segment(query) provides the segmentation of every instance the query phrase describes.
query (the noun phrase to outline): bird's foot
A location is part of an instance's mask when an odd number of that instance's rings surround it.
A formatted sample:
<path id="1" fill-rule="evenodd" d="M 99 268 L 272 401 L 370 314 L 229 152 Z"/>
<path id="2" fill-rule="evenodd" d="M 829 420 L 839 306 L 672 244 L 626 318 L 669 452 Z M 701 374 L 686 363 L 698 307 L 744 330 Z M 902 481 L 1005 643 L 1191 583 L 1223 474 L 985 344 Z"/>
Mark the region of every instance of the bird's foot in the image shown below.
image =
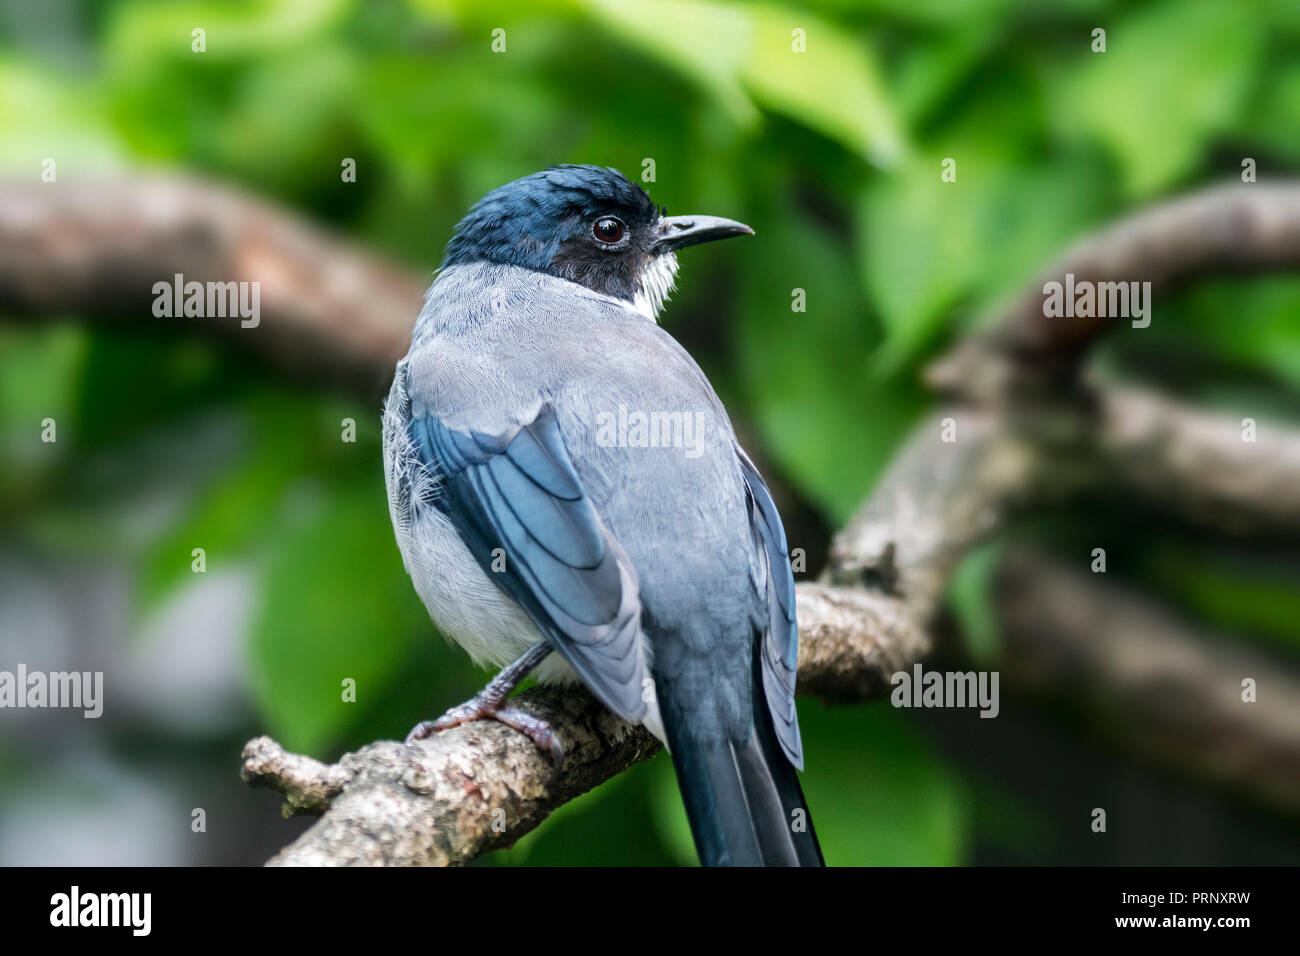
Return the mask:
<path id="1" fill-rule="evenodd" d="M 437 732 L 482 719 L 493 719 L 525 735 L 542 751 L 549 754 L 557 771 L 563 765 L 564 749 L 557 735 L 545 720 L 516 708 L 508 707 L 481 697 L 477 697 L 450 709 L 437 720 L 419 722 L 405 738 L 408 743 L 423 739 Z"/>

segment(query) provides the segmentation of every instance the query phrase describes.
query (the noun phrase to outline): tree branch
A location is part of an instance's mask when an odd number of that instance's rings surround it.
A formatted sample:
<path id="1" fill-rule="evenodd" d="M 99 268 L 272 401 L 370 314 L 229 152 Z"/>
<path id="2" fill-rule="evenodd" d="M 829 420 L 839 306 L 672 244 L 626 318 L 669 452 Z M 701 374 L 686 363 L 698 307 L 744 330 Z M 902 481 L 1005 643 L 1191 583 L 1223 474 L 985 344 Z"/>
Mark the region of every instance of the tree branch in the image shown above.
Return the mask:
<path id="1" fill-rule="evenodd" d="M 368 395 L 379 393 L 404 351 L 429 278 L 395 266 L 293 214 L 249 197 L 237 190 L 201 180 L 169 176 L 146 177 L 81 184 L 0 183 L 0 312 L 32 319 L 71 314 L 93 321 L 183 324 L 187 329 L 204 328 L 264 357 L 282 371 L 318 382 L 337 382 Z M 260 283 L 260 324 L 246 329 L 234 318 L 153 318 L 154 283 L 171 282 L 177 273 L 187 281 L 246 281 Z"/>
<path id="2" fill-rule="evenodd" d="M 514 705 L 547 721 L 561 738 L 567 757 L 558 774 L 537 747 L 524 736 L 490 720 L 463 725 L 412 745 L 388 741 L 375 743 L 330 765 L 286 751 L 268 737 L 257 738 L 244 747 L 242 776 L 250 785 L 271 787 L 286 796 L 285 814 L 329 812 L 325 818 L 270 862 L 277 865 L 446 865 L 466 862 L 484 851 L 508 845 L 537 826 L 552 810 L 658 751 L 659 742 L 642 728 L 625 724 L 583 690 L 536 687 L 513 699 Z M 832 688 L 854 700 L 888 686 L 889 675 L 917 657 L 921 631 L 901 619 L 899 606 L 862 592 L 802 584 L 799 595 L 802 641 L 799 678 L 814 688 Z"/>
<path id="3" fill-rule="evenodd" d="M 242 777 L 251 785 L 272 787 L 287 796 L 286 812 L 328 812 L 318 823 L 269 862 L 273 865 L 444 865 L 465 863 L 484 851 L 508 845 L 537 826 L 554 809 L 657 751 L 660 745 L 646 730 L 623 723 L 584 690 L 533 689 L 516 697 L 514 704 L 548 721 L 558 733 L 567 753 L 563 770 L 556 774 L 548 759 L 528 738 L 494 721 L 479 721 L 446 731 L 416 744 L 378 741 L 329 766 L 286 752 L 267 736 L 245 745 Z"/>
<path id="4" fill-rule="evenodd" d="M 1164 299 L 1188 282 L 1216 274 L 1251 274 L 1300 268 L 1300 183 L 1285 182 L 1273 184 L 1229 184 L 1197 192 L 1137 211 L 1075 244 L 1008 302 L 997 309 L 986 327 L 965 339 L 927 370 L 926 381 L 937 390 L 987 401 L 1011 388 L 1031 382 L 1050 391 L 1060 391 L 1079 367 L 1080 360 L 1095 340 L 1125 320 L 1100 317 L 1045 317 L 1043 283 L 1073 274 L 1077 281 L 1150 281 L 1153 296 Z"/>
<path id="5" fill-rule="evenodd" d="M 1094 443 L 1095 475 L 1122 492 L 1138 495 L 1154 508 L 1179 515 L 1191 522 L 1231 534 L 1261 538 L 1294 538 L 1300 534 L 1300 429 L 1271 422 L 1257 422 L 1253 441 L 1244 440 L 1242 419 L 1191 408 L 1156 393 L 1134 388 L 1111 387 L 1100 391 Z"/>

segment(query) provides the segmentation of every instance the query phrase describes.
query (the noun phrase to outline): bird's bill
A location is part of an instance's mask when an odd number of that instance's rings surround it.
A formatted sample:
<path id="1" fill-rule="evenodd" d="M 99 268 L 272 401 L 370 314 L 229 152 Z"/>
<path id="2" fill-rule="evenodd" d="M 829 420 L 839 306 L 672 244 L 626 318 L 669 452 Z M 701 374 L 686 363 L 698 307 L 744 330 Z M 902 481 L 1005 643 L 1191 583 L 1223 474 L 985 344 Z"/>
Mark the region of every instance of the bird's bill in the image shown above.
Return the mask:
<path id="1" fill-rule="evenodd" d="M 741 235 L 751 235 L 755 232 L 745 224 L 725 218 L 701 215 L 693 216 L 662 217 L 659 221 L 660 238 L 652 245 L 652 252 L 660 254 L 700 243 Z"/>

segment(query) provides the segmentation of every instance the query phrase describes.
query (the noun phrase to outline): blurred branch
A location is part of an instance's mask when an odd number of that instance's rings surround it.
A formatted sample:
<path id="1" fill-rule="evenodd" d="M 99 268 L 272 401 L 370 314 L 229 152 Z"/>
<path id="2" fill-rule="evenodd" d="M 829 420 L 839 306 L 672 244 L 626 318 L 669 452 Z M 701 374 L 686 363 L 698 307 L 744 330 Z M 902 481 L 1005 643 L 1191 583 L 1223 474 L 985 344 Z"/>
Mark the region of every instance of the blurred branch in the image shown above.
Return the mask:
<path id="1" fill-rule="evenodd" d="M 830 578 L 837 583 L 873 587 L 901 596 L 923 619 L 940 596 L 952 567 L 969 546 L 1000 524 L 1007 506 L 1022 497 L 1032 478 L 1032 450 L 1007 428 L 999 417 L 971 408 L 953 408 L 932 416 L 915 429 L 871 495 L 832 544 Z M 944 441 L 943 433 L 949 418 L 953 429 L 952 440 Z"/>
<path id="2" fill-rule="evenodd" d="M 1300 183 L 1254 184 L 1233 183 L 1192 194 L 1138 211 L 1077 243 L 994 315 L 987 328 L 970 336 L 926 371 L 927 382 L 939 390 L 987 401 L 1010 387 L 1032 382 L 1056 391 L 1067 385 L 1084 353 L 1099 337 L 1127 320 L 1097 317 L 1045 317 L 1043 286 L 1049 280 L 1062 281 L 1069 272 L 1079 281 L 1150 281 L 1154 298 L 1165 299 L 1179 287 L 1212 274 L 1251 274 L 1300 268 Z"/>
<path id="3" fill-rule="evenodd" d="M 1268 657 L 1210 635 L 1150 601 L 1094 575 L 1069 568 L 1039 552 L 1021 549 L 1009 552 L 1000 564 L 995 587 L 1000 614 L 1003 649 L 1001 666 L 1007 688 L 1082 712 L 1101 735 L 1142 758 L 1236 792 L 1258 803 L 1293 814 L 1300 811 L 1300 678 Z M 1257 680 L 1257 701 L 1243 701 L 1243 678 Z"/>
<path id="4" fill-rule="evenodd" d="M 1141 496 L 1154 507 L 1179 514 L 1187 520 L 1232 534 L 1260 537 L 1295 537 L 1300 534 L 1300 429 L 1269 423 L 1257 423 L 1255 441 L 1244 441 L 1242 419 L 1201 411 L 1155 393 L 1131 388 L 1113 387 L 1099 391 L 1094 470 L 1107 484 Z"/>
<path id="5" fill-rule="evenodd" d="M 369 395 L 379 395 L 406 347 L 428 280 L 333 237 L 304 219 L 227 187 L 189 178 L 158 176 L 84 184 L 0 183 L 0 313 L 41 319 L 69 314 L 97 322 L 170 323 L 187 329 L 205 328 L 263 356 L 280 370 L 317 382 L 341 383 Z M 187 281 L 255 281 L 260 283 L 260 324 L 246 329 L 233 319 L 153 317 L 154 284 L 180 275 Z"/>

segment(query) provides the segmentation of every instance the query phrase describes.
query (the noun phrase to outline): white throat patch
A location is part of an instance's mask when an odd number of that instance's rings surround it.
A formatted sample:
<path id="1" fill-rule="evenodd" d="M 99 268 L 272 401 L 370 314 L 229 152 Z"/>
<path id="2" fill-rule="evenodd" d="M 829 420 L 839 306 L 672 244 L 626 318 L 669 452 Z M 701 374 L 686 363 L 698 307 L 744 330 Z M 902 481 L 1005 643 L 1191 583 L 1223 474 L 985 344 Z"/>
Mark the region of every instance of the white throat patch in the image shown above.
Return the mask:
<path id="1" fill-rule="evenodd" d="M 675 253 L 667 252 L 652 259 L 650 266 L 642 275 L 642 287 L 634 298 L 633 307 L 652 321 L 657 322 L 657 318 L 674 287 L 678 264 Z"/>

